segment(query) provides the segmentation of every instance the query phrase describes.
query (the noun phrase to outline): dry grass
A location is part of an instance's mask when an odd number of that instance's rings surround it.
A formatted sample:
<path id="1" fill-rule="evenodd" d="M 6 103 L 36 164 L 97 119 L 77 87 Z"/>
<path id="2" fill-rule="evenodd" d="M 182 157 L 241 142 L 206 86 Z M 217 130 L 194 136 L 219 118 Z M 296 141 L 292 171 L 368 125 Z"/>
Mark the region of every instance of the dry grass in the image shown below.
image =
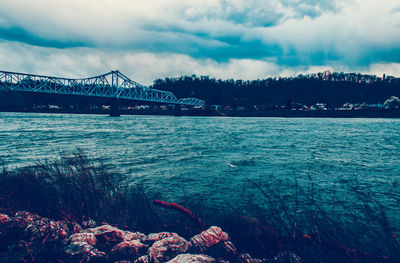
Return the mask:
<path id="1" fill-rule="evenodd" d="M 384 207 L 379 203 L 379 199 L 371 192 L 366 192 L 355 185 L 345 194 L 355 197 L 350 201 L 339 200 L 337 191 L 326 193 L 321 189 L 317 189 L 311 177 L 306 187 L 300 187 L 296 179 L 291 185 L 285 185 L 292 195 L 288 195 L 276 189 L 276 184 L 250 180 L 244 191 L 243 199 L 247 200 L 247 204 L 242 207 L 227 203 L 225 208 L 215 208 L 210 204 L 189 197 L 180 204 L 192 210 L 207 225 L 219 225 L 226 231 L 240 250 L 261 258 L 271 258 L 280 252 L 289 250 L 299 255 L 307 262 L 399 262 L 400 254 L 400 244 L 397 236 L 398 230 L 394 229 Z M 102 161 L 92 161 L 82 151 L 68 156 L 61 156 L 60 160 L 14 170 L 3 169 L 0 173 L 0 211 L 11 213 L 20 210 L 26 210 L 47 217 L 78 222 L 90 219 L 100 222 L 106 222 L 123 228 L 147 233 L 161 231 L 174 231 L 187 238 L 198 233 L 198 226 L 191 220 L 175 211 L 155 206 L 152 201 L 156 198 L 163 199 L 159 194 L 150 193 L 140 186 L 127 186 L 125 177 L 119 173 L 110 171 Z M 355 199 L 358 204 L 357 209 L 352 203 Z"/>

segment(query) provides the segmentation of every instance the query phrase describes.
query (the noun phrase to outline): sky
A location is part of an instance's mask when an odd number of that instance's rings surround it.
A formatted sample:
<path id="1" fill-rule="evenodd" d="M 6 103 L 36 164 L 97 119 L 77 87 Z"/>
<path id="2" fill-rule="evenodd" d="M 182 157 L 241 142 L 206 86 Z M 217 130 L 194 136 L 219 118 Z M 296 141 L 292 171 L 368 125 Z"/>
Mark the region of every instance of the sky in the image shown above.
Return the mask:
<path id="1" fill-rule="evenodd" d="M 258 79 L 277 76 L 291 76 L 328 70 L 342 72 L 359 72 L 368 74 L 400 76 L 400 0 L 214 0 L 0 0 L 0 70 L 77 78 L 98 75 L 113 70 L 118 70 L 140 83 L 150 86 L 156 78 L 175 77 L 195 74 L 225 79 Z"/>

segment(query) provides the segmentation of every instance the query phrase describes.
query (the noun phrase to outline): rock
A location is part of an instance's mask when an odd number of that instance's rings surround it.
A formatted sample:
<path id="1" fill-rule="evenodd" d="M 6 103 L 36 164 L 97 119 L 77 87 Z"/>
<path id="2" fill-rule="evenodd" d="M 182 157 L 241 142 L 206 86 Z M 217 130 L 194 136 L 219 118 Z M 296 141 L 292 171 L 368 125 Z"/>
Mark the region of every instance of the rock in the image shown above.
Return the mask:
<path id="1" fill-rule="evenodd" d="M 72 233 L 77 234 L 75 233 L 79 233 L 83 231 L 83 229 L 80 225 L 76 223 L 72 223 Z"/>
<path id="2" fill-rule="evenodd" d="M 169 232 L 163 232 L 159 233 L 152 233 L 147 236 L 144 240 L 146 243 L 150 243 L 151 244 L 162 239 L 169 237 L 178 237 L 178 234 Z"/>
<path id="3" fill-rule="evenodd" d="M 235 255 L 237 254 L 237 250 L 234 244 L 230 241 L 224 241 L 223 243 L 223 247 L 226 252 L 231 255 Z"/>
<path id="4" fill-rule="evenodd" d="M 242 254 L 238 256 L 238 262 L 241 263 L 260 263 L 264 262 L 264 260 L 256 259 L 251 257 L 251 255 L 246 253 L 247 254 Z"/>
<path id="5" fill-rule="evenodd" d="M 81 223 L 82 228 L 86 229 L 89 228 L 94 228 L 98 225 L 97 224 L 94 220 L 90 219 L 82 222 Z"/>
<path id="6" fill-rule="evenodd" d="M 111 250 L 111 252 L 115 257 L 116 258 L 122 258 L 127 259 L 127 258 L 131 259 L 135 259 L 144 254 L 147 250 L 148 246 L 142 243 L 138 240 L 132 240 L 130 241 L 125 241 L 118 244 Z"/>
<path id="7" fill-rule="evenodd" d="M 104 261 L 105 262 L 108 258 L 106 254 L 107 253 L 102 252 L 85 242 L 74 242 L 65 247 L 64 251 L 65 255 L 69 258 L 68 262 L 100 262 Z"/>
<path id="8" fill-rule="evenodd" d="M 215 245 L 221 242 L 228 241 L 229 237 L 227 233 L 223 232 L 221 228 L 214 226 L 213 226 L 208 229 L 195 236 L 190 239 L 190 243 L 195 247 L 200 249 L 201 250 L 206 250 L 206 249 Z"/>
<path id="9" fill-rule="evenodd" d="M 145 256 L 142 256 L 135 260 L 134 263 L 150 263 L 150 257 L 147 255 L 143 255 Z"/>
<path id="10" fill-rule="evenodd" d="M 229 241 L 229 237 L 227 233 L 223 232 L 221 228 L 213 226 L 208 229 L 195 236 L 190 239 L 190 242 L 194 251 L 203 253 L 207 252 L 207 254 L 211 254 L 219 256 L 223 256 L 225 255 L 230 257 L 235 255 L 237 252 L 237 250 L 233 243 Z"/>
<path id="11" fill-rule="evenodd" d="M 113 227 L 109 225 L 104 225 L 99 227 L 93 228 L 89 228 L 84 230 L 85 233 L 93 233 L 98 241 L 100 243 L 105 246 L 111 246 L 111 247 L 123 241 L 123 235 L 124 237 L 123 231 L 117 228 Z"/>
<path id="12" fill-rule="evenodd" d="M 63 221 L 54 221 L 47 218 L 43 218 L 37 215 L 26 212 L 17 212 L 13 220 L 17 228 L 24 229 L 25 235 L 31 240 L 42 239 L 46 241 L 46 242 L 66 239 L 69 231 L 67 223 Z"/>
<path id="13" fill-rule="evenodd" d="M 213 258 L 206 255 L 198 254 L 199 255 L 185 254 L 181 254 L 167 262 L 170 263 L 212 263 L 217 261 Z"/>
<path id="14" fill-rule="evenodd" d="M 288 251 L 285 251 L 276 256 L 272 259 L 268 260 L 269 263 L 301 263 L 302 261 L 302 259 L 297 255 Z"/>
<path id="15" fill-rule="evenodd" d="M 69 241 L 72 243 L 77 242 L 85 242 L 89 244 L 90 245 L 95 246 L 97 242 L 97 240 L 94 234 L 92 233 L 76 233 L 78 234 L 74 234 L 69 237 Z"/>
<path id="16" fill-rule="evenodd" d="M 1 214 L 0 212 L 0 224 L 4 224 L 9 223 L 11 222 L 11 218 L 7 215 L 5 214 Z"/>
<path id="17" fill-rule="evenodd" d="M 137 232 L 123 231 L 123 235 L 122 237 L 124 241 L 139 240 L 142 242 L 145 241 L 146 237 L 146 235 L 139 232 Z"/>
<path id="18" fill-rule="evenodd" d="M 175 257 L 179 254 L 187 252 L 191 244 L 181 237 L 177 236 L 171 236 L 173 237 L 168 237 L 155 242 L 149 250 L 149 254 L 151 259 L 153 259 L 157 262 L 162 262 L 167 261 Z"/>

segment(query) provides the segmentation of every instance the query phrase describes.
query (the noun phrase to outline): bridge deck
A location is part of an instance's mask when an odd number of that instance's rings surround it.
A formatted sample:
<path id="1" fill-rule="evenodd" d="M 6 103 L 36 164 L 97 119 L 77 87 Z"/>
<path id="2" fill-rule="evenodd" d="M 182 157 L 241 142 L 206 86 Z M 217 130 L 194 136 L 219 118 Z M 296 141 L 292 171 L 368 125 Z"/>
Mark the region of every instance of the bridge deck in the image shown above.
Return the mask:
<path id="1" fill-rule="evenodd" d="M 169 104 L 197 106 L 205 106 L 205 101 L 195 98 L 185 98 L 179 99 L 171 92 L 148 88 L 130 79 L 118 71 L 114 71 L 101 75 L 87 78 L 77 79 L 29 74 L 3 71 L 0 71 L 0 90 L 10 90 L 59 94 L 91 96 L 113 98 L 117 98 L 140 101 L 153 102 Z"/>

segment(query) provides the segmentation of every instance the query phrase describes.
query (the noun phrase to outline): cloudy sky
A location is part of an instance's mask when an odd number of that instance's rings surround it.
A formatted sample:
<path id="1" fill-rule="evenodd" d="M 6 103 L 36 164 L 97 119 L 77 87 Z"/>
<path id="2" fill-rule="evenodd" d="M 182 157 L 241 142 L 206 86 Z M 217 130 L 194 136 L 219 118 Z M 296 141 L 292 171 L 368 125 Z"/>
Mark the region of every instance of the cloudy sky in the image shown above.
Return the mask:
<path id="1" fill-rule="evenodd" d="M 104 73 L 116 68 L 138 82 L 148 85 L 158 78 L 197 74 L 220 78 L 251 79 L 264 78 L 270 76 L 285 76 L 326 70 L 346 71 L 400 76 L 400 0 L 183 0 L 0 0 L 0 70 L 24 72 L 71 77 L 84 77 Z"/>

